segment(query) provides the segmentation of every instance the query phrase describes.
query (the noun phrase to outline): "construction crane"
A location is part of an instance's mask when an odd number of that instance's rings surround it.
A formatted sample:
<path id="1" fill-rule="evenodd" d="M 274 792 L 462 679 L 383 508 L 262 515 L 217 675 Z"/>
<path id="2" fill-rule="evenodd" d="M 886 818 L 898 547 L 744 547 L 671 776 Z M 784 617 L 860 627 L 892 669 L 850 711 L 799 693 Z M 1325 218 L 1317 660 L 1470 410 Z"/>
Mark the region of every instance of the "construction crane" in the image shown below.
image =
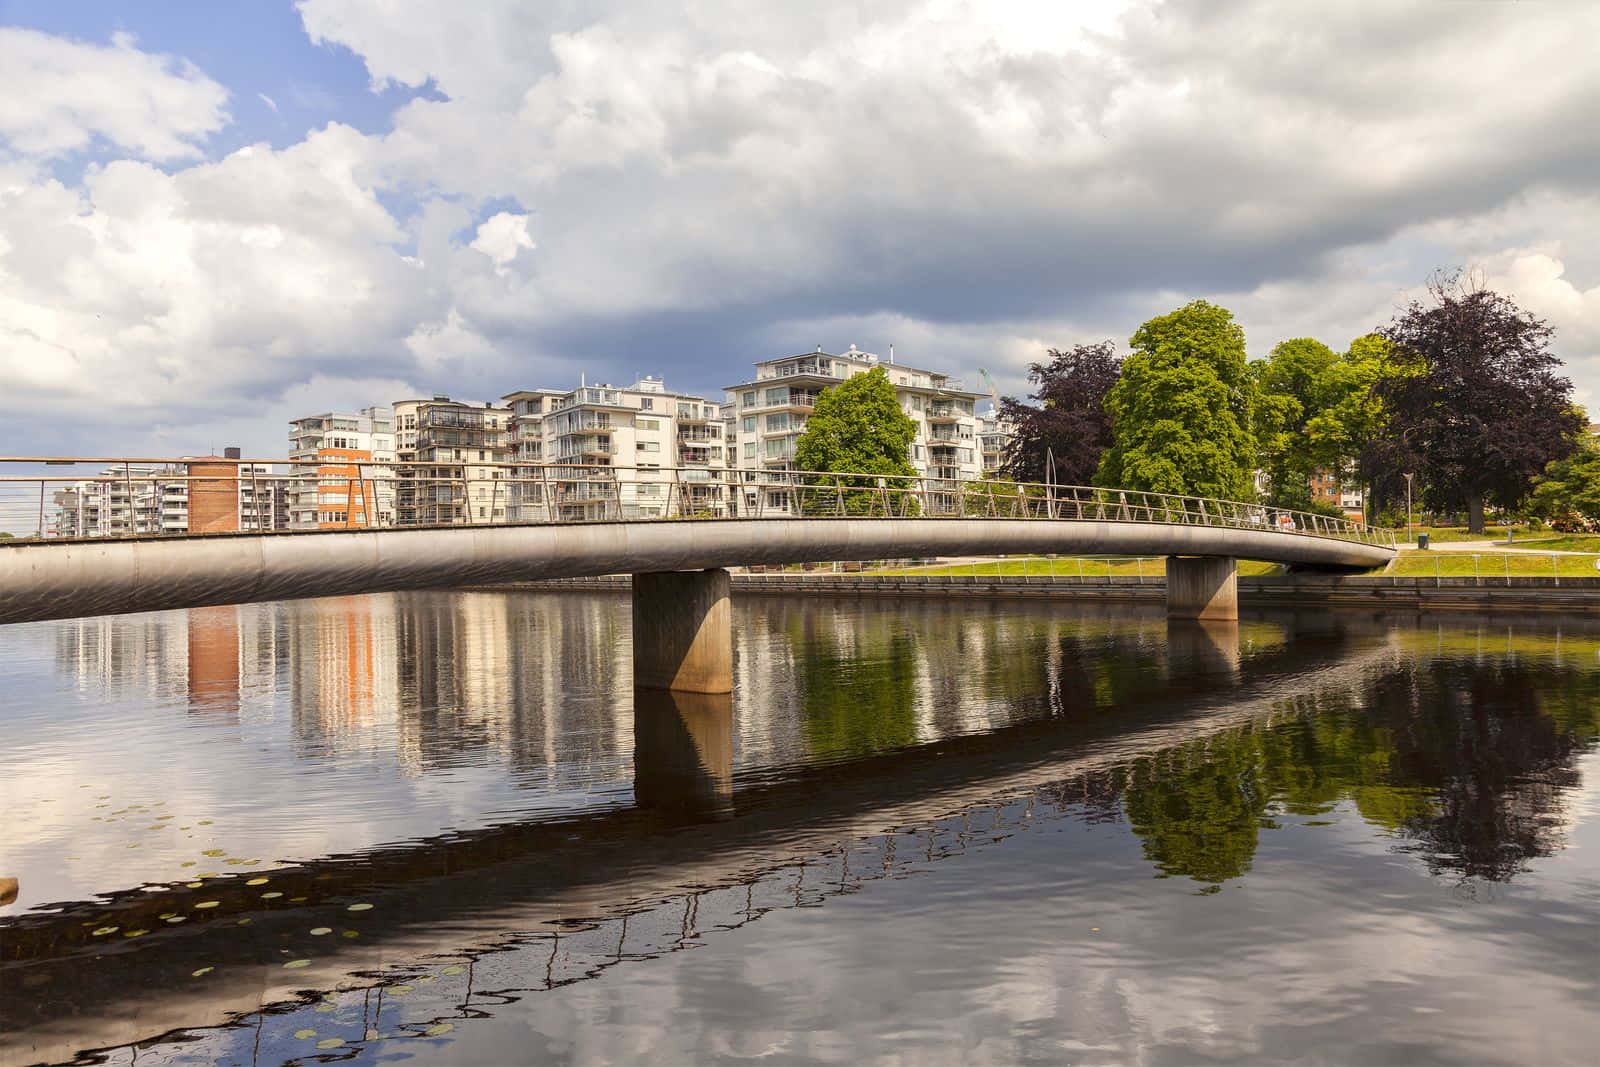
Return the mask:
<path id="1" fill-rule="evenodd" d="M 999 407 L 999 396 L 997 387 L 992 377 L 985 368 L 980 367 L 979 372 L 988 388 L 991 398 L 994 412 L 998 415 Z"/>

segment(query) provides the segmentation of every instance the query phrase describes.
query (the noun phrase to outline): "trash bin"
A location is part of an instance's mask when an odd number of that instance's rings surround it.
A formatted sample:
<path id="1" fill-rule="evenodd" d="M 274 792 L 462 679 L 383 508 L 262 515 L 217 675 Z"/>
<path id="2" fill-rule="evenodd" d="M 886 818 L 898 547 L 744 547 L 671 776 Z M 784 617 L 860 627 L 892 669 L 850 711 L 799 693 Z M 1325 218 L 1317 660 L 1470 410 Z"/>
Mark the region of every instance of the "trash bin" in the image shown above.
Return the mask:
<path id="1" fill-rule="evenodd" d="M 1425 550 L 1429 548 L 1429 534 L 1425 532 L 1418 532 L 1416 541 L 1418 549 Z"/>

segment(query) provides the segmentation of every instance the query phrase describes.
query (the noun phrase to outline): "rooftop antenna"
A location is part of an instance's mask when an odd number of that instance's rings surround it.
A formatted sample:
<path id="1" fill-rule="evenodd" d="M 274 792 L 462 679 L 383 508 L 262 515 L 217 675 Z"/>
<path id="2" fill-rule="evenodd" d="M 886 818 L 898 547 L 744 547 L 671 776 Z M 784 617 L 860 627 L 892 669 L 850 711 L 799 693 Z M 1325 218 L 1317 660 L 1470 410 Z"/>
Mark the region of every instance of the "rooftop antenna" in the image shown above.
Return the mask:
<path id="1" fill-rule="evenodd" d="M 888 363 L 893 364 L 895 360 L 893 343 L 890 343 L 888 351 Z"/>

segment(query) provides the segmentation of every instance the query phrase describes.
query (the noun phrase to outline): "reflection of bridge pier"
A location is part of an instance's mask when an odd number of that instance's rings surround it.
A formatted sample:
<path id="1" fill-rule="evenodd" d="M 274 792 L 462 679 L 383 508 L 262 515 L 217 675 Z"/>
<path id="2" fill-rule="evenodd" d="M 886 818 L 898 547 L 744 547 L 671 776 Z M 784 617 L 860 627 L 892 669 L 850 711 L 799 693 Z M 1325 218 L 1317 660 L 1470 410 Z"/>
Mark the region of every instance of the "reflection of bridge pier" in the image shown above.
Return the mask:
<path id="1" fill-rule="evenodd" d="M 732 747 L 733 723 L 731 694 L 712 694 L 636 688 L 634 706 L 634 751 L 635 799 L 638 806 L 695 821 L 733 817 Z"/>
<path id="2" fill-rule="evenodd" d="M 1167 625 L 1167 641 L 1169 672 L 1173 678 L 1186 678 L 1198 675 L 1224 676 L 1236 680 L 1241 660 L 1239 624 L 1232 620 L 1201 620 L 1170 618 Z"/>

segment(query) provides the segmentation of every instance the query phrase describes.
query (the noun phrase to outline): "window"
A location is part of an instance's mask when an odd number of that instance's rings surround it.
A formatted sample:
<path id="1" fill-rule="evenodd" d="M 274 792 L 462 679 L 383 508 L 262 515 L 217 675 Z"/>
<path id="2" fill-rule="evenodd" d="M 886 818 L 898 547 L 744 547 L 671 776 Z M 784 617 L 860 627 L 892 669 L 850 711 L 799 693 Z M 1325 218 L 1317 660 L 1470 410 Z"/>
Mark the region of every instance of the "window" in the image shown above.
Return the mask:
<path id="1" fill-rule="evenodd" d="M 756 431 L 756 417 L 752 416 L 745 416 L 742 421 L 742 431 L 748 433 L 752 433 Z"/>
<path id="2" fill-rule="evenodd" d="M 660 426 L 660 420 L 652 418 L 640 418 L 637 423 L 637 428 L 641 430 L 659 430 Z"/>
<path id="3" fill-rule="evenodd" d="M 756 443 L 752 441 L 743 443 L 743 457 L 746 459 L 753 459 L 756 455 Z"/>
<path id="4" fill-rule="evenodd" d="M 649 453 L 658 453 L 662 450 L 660 442 L 654 441 L 638 441 L 637 446 L 638 452 Z"/>
<path id="5" fill-rule="evenodd" d="M 766 390 L 765 397 L 765 404 L 770 405 L 783 404 L 788 402 L 789 398 L 789 390 L 786 388 L 773 388 Z"/>
<path id="6" fill-rule="evenodd" d="M 640 404 L 641 410 L 648 411 L 653 410 L 653 398 L 647 397 L 642 397 Z"/>
<path id="7" fill-rule="evenodd" d="M 751 407 L 755 406 L 756 400 L 756 393 L 753 391 L 746 391 L 742 397 L 742 404 L 746 407 Z"/>
<path id="8" fill-rule="evenodd" d="M 790 420 L 788 413 L 781 413 L 766 416 L 766 430 L 770 432 L 786 430 L 789 428 Z"/>
<path id="9" fill-rule="evenodd" d="M 914 458 L 918 460 L 923 460 L 925 457 L 925 453 L 924 446 L 920 445 L 916 445 L 914 448 Z"/>

